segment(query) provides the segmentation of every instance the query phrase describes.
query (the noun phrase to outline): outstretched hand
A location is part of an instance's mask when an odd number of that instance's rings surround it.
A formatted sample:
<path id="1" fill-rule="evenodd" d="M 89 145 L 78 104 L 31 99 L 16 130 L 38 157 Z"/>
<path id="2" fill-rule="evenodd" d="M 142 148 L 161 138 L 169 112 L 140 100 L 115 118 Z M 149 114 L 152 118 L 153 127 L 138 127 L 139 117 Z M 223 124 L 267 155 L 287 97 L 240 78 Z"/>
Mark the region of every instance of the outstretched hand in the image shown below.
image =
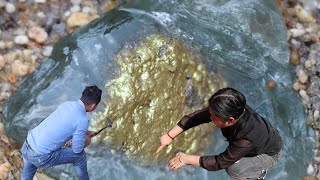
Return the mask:
<path id="1" fill-rule="evenodd" d="M 159 153 L 162 149 L 170 144 L 172 144 L 170 143 L 174 140 L 171 138 L 166 134 L 164 134 L 160 139 L 160 145 L 156 152 L 157 153 Z"/>
<path id="2" fill-rule="evenodd" d="M 169 161 L 168 165 L 170 168 L 175 170 L 185 165 L 186 165 L 183 160 L 184 157 L 185 159 L 186 155 L 187 154 L 180 152 L 176 154 L 176 156 Z"/>

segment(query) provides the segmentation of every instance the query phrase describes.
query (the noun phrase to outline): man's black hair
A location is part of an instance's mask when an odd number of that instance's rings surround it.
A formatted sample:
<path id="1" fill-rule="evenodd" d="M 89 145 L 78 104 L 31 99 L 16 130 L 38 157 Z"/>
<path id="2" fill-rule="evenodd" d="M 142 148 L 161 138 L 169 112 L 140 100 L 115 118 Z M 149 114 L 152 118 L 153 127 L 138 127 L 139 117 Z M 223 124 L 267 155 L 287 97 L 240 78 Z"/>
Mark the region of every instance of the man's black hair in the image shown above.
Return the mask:
<path id="1" fill-rule="evenodd" d="M 227 120 L 231 117 L 237 119 L 241 116 L 244 111 L 246 104 L 246 100 L 244 95 L 240 92 L 232 88 L 229 87 L 218 90 L 209 100 L 209 107 L 217 116 L 226 121 Z"/>
<path id="2" fill-rule="evenodd" d="M 89 105 L 95 103 L 97 105 L 98 105 L 101 99 L 102 91 L 101 89 L 100 89 L 95 85 L 91 86 L 87 86 L 82 93 L 81 99 L 82 101 L 85 105 Z"/>

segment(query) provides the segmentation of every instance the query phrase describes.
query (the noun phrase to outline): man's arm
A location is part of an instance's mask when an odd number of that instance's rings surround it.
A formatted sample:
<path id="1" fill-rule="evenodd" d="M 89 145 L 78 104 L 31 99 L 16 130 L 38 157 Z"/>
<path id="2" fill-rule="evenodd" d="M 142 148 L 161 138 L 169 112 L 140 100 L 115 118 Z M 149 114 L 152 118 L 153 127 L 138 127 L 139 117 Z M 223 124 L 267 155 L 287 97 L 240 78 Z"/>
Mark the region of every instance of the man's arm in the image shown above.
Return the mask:
<path id="1" fill-rule="evenodd" d="M 230 144 L 226 150 L 222 153 L 216 156 L 203 156 L 191 155 L 185 154 L 181 152 L 177 153 L 175 157 L 170 160 L 168 166 L 172 169 L 177 169 L 185 165 L 200 166 L 210 171 L 215 171 L 228 168 L 230 166 L 250 152 L 252 148 L 252 144 L 251 141 L 243 139 L 244 140 L 239 140 L 234 142 Z"/>
<path id="2" fill-rule="evenodd" d="M 75 128 L 75 130 L 73 134 L 72 141 L 72 149 L 74 153 L 80 153 L 86 147 L 86 143 L 91 143 L 87 140 L 86 139 L 87 131 L 88 127 L 88 123 L 87 119 L 82 119 L 84 120 L 80 121 L 82 123 L 78 123 Z M 91 141 L 91 138 L 90 139 Z"/>
<path id="3" fill-rule="evenodd" d="M 201 109 L 183 117 L 175 126 L 160 138 L 160 145 L 156 152 L 157 153 L 159 153 L 163 148 L 171 143 L 175 137 L 177 137 L 179 134 L 188 129 L 203 123 L 207 123 L 211 121 L 210 118 L 210 114 L 208 110 L 208 107 Z"/>

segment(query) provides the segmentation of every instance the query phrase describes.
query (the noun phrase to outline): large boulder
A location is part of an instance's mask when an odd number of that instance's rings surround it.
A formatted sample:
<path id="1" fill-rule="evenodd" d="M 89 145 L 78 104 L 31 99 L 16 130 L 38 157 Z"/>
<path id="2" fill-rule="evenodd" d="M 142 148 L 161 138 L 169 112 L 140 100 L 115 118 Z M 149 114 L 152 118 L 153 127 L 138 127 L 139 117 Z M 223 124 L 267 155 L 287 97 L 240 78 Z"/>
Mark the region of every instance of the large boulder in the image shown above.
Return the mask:
<path id="1" fill-rule="evenodd" d="M 37 125 L 63 101 L 78 99 L 85 85 L 96 84 L 103 89 L 103 101 L 95 113 L 91 115 L 91 130 L 104 126 L 107 118 L 114 120 L 114 127 L 104 132 L 87 151 L 90 176 L 94 179 L 103 179 L 107 176 L 112 179 L 202 179 L 206 178 L 228 179 L 225 172 L 213 173 L 204 171 L 200 168 L 192 168 L 177 174 L 156 163 L 171 158 L 178 149 L 189 153 L 212 154 L 220 153 L 226 145 L 223 141 L 219 141 L 213 146 L 213 138 L 222 139 L 219 131 L 213 133 L 213 129 L 207 126 L 188 131 L 185 136 L 180 137 L 161 154 L 154 157 L 160 136 L 178 121 L 184 114 L 204 106 L 212 93 L 226 84 L 240 90 L 246 95 L 249 104 L 279 129 L 284 143 L 283 155 L 278 165 L 267 174 L 274 179 L 294 179 L 303 175 L 307 164 L 295 162 L 306 162 L 312 155 L 308 131 L 304 124 L 305 114 L 299 98 L 291 89 L 291 72 L 288 66 L 289 56 L 285 28 L 280 13 L 274 1 L 255 0 L 239 1 L 234 0 L 210 1 L 135 1 L 119 9 L 115 9 L 103 17 L 92 22 L 83 28 L 63 38 L 55 45 L 51 57 L 20 85 L 16 93 L 12 95 L 2 111 L 7 135 L 21 144 L 24 140 L 28 130 Z M 75 173 L 64 165 L 46 170 L 53 176 L 60 179 L 72 179 Z M 269 80 L 276 82 L 276 87 L 271 89 L 266 85 Z"/>

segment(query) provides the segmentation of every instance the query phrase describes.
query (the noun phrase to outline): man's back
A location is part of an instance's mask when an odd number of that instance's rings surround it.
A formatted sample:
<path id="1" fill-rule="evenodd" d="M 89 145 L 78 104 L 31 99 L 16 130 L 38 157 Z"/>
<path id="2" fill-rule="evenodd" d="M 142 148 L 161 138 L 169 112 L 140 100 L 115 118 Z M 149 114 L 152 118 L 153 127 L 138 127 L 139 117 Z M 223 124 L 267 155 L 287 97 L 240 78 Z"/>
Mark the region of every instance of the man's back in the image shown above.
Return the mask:
<path id="1" fill-rule="evenodd" d="M 76 101 L 69 101 L 62 104 L 51 114 L 45 119 L 37 126 L 28 133 L 27 140 L 29 144 L 37 153 L 42 154 L 46 154 L 56 150 L 60 148 L 69 140 L 73 137 L 73 151 L 77 153 L 83 150 L 84 145 L 84 141 L 86 134 L 88 126 L 88 120 L 85 113 L 85 109 L 84 105 L 81 100 Z"/>

